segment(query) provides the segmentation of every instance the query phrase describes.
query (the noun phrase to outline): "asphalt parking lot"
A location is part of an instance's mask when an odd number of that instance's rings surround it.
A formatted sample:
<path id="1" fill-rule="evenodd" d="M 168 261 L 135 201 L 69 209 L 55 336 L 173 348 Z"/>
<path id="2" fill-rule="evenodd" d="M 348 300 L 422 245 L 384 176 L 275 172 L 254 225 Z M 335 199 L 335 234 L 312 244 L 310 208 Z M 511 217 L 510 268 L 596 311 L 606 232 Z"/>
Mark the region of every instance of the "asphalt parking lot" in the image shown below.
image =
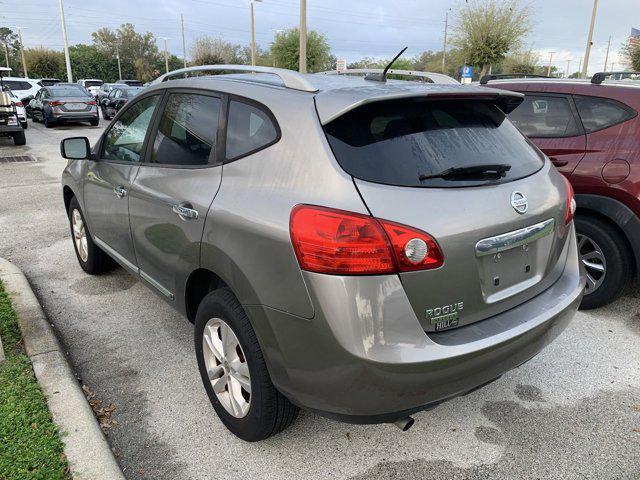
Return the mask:
<path id="1" fill-rule="evenodd" d="M 30 121 L 26 147 L 14 147 L 12 141 L 0 138 L 0 156 L 33 154 L 38 162 L 0 164 L 0 255 L 21 267 L 32 284 L 79 377 L 104 404 L 115 404 L 114 423 L 107 436 L 128 479 L 312 479 L 335 478 L 386 479 L 390 478 L 477 479 L 561 478 L 572 479 L 638 479 L 640 475 L 640 286 L 630 286 L 624 297 L 609 307 L 578 314 L 564 334 L 536 358 L 483 389 L 448 402 L 431 411 L 415 415 L 416 425 L 404 434 L 392 425 L 360 426 L 337 423 L 304 411 L 290 430 L 258 444 L 245 443 L 226 431 L 210 407 L 199 377 L 193 350 L 193 327 L 133 277 L 120 269 L 99 278 L 85 275 L 76 263 L 62 200 L 59 177 L 66 163 L 59 155 L 59 141 L 66 136 L 85 135 L 95 141 L 105 125 L 104 120 L 99 127 L 76 125 L 47 129 Z"/>

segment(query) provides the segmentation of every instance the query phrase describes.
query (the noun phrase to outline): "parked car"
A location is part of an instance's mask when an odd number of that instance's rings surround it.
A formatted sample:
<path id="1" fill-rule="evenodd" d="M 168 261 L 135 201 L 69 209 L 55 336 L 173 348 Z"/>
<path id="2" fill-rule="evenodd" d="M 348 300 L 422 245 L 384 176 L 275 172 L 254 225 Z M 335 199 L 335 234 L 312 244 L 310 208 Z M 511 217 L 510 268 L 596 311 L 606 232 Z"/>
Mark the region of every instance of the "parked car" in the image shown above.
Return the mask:
<path id="1" fill-rule="evenodd" d="M 21 146 L 26 144 L 26 136 L 23 128 L 21 122 L 17 108 L 18 99 L 11 91 L 8 86 L 4 84 L 4 76 L 11 72 L 11 68 L 5 67 L 0 67 L 0 138 L 5 137 L 12 138 L 15 146 Z"/>
<path id="2" fill-rule="evenodd" d="M 80 79 L 77 83 L 86 89 L 91 95 L 95 97 L 100 88 L 104 83 L 101 79 Z"/>
<path id="3" fill-rule="evenodd" d="M 99 88 L 94 95 L 95 98 L 99 106 L 100 105 L 101 105 L 102 100 L 107 97 L 113 88 L 117 86 L 117 84 L 113 83 L 103 83 Z"/>
<path id="4" fill-rule="evenodd" d="M 30 99 L 29 97 L 33 98 L 35 95 L 42 87 L 37 80 L 17 77 L 7 77 L 3 79 L 5 86 L 9 88 L 18 99 L 27 104 Z M 26 114 L 29 114 L 28 110 Z"/>
<path id="5" fill-rule="evenodd" d="M 114 117 L 117 112 L 131 99 L 133 98 L 143 90 L 143 87 L 131 87 L 124 85 L 113 88 L 109 94 L 109 96 L 103 99 L 100 104 L 102 115 L 105 120 L 109 120 Z"/>
<path id="6" fill-rule="evenodd" d="M 21 124 L 22 128 L 26 130 L 28 127 L 26 112 L 24 105 L 20 99 L 9 89 L 4 90 L 9 94 L 11 101 L 15 107 L 19 122 Z"/>
<path id="7" fill-rule="evenodd" d="M 52 86 L 63 82 L 59 79 L 55 78 L 42 78 L 37 81 L 42 87 Z"/>
<path id="8" fill-rule="evenodd" d="M 630 280 L 640 275 L 640 120 L 640 82 L 625 80 L 618 82 L 602 81 L 608 75 L 599 73 L 591 80 L 537 79 L 515 79 L 487 80 L 490 87 L 525 93 L 525 101 L 509 115 L 514 124 L 539 147 L 571 182 L 576 193 L 577 211 L 575 220 L 581 259 L 587 273 L 587 283 L 582 308 L 597 308 L 616 299 Z"/>
<path id="9" fill-rule="evenodd" d="M 122 79 L 115 82 L 118 84 L 124 84 L 129 86 L 142 87 L 144 83 L 138 80 L 122 80 Z"/>
<path id="10" fill-rule="evenodd" d="M 82 87 L 77 84 L 71 83 L 60 83 L 55 85 L 42 88 L 31 101 L 30 105 L 33 121 L 38 122 L 42 121 L 48 129 L 49 128 L 60 123 L 71 122 L 88 122 L 93 126 L 97 126 L 99 123 L 98 111 L 96 102 L 90 94 Z"/>
<path id="11" fill-rule="evenodd" d="M 195 324 L 196 357 L 206 392 L 221 421 L 236 435 L 248 441 L 261 440 L 289 426 L 302 406 L 333 418 L 356 423 L 394 422 L 404 430 L 412 426 L 411 414 L 480 387 L 532 358 L 564 329 L 578 308 L 585 285 L 579 267 L 573 221 L 574 203 L 570 184 L 504 115 L 522 101 L 522 95 L 500 90 L 386 80 L 381 73 L 367 78 L 306 74 L 276 68 L 221 65 L 183 69 L 163 76 L 123 107 L 91 151 L 87 137 L 64 139 L 60 153 L 70 161 L 62 174 L 63 196 L 79 265 L 89 274 L 103 273 L 119 263 Z M 184 74 L 206 70 L 242 73 L 181 78 Z"/>

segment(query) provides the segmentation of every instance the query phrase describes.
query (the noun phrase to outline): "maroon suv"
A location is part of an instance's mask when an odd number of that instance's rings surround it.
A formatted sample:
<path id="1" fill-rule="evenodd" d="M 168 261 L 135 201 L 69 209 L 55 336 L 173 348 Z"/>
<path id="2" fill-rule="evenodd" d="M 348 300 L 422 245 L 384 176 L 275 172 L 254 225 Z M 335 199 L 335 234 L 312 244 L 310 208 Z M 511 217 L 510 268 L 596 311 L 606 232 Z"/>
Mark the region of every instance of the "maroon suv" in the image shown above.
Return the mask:
<path id="1" fill-rule="evenodd" d="M 578 236 L 578 248 L 587 276 L 587 286 L 581 308 L 595 308 L 610 302 L 621 293 L 626 283 L 640 274 L 640 117 L 640 82 L 626 81 L 603 81 L 606 75 L 597 73 L 591 81 L 554 79 L 550 78 L 497 79 L 493 76 L 483 78 L 482 84 L 495 88 L 507 89 L 525 94 L 525 101 L 509 115 L 513 123 L 538 146 L 570 181 L 574 188 L 578 207 L 575 220 Z"/>

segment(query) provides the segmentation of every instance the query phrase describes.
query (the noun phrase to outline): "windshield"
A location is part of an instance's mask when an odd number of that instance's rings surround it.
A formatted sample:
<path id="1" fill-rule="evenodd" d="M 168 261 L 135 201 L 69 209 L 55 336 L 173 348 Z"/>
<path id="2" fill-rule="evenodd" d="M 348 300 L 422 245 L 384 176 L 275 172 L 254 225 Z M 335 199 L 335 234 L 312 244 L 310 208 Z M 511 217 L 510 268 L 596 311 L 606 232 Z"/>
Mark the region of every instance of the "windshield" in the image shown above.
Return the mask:
<path id="1" fill-rule="evenodd" d="M 70 86 L 59 86 L 49 87 L 49 91 L 52 97 L 70 97 L 89 96 L 88 94 L 82 87 L 69 85 Z"/>
<path id="2" fill-rule="evenodd" d="M 377 102 L 354 109 L 325 126 L 325 131 L 335 156 L 343 169 L 356 178 L 383 184 L 416 187 L 456 187 L 508 182 L 533 174 L 542 167 L 544 157 L 511 123 L 497 106 L 489 102 L 464 100 L 435 101 L 424 98 Z M 442 172 L 450 168 L 456 168 L 507 163 L 511 168 L 501 176 L 487 179 L 487 175 L 425 178 Z"/>

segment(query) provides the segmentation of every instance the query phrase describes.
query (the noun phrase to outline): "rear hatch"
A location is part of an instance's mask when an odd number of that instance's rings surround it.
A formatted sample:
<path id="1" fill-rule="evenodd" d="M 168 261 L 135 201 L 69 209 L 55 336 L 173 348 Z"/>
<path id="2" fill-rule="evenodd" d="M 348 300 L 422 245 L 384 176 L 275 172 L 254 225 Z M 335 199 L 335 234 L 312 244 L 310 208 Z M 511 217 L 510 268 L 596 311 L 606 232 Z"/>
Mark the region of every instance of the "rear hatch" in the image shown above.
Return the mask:
<path id="1" fill-rule="evenodd" d="M 566 188 L 563 180 L 541 153 L 510 123 L 503 112 L 517 104 L 520 97 L 492 98 L 471 92 L 460 95 L 426 95 L 361 103 L 350 109 L 346 107 L 323 126 L 336 159 L 343 169 L 354 177 L 355 184 L 372 215 L 423 230 L 436 240 L 444 255 L 444 265 L 436 269 L 401 273 L 400 278 L 406 293 L 426 332 L 444 330 L 476 322 L 514 307 L 540 293 L 558 279 L 564 267 L 566 237 Z M 509 166 L 508 170 L 500 173 L 490 170 L 437 176 L 448 169 L 495 164 Z"/>

